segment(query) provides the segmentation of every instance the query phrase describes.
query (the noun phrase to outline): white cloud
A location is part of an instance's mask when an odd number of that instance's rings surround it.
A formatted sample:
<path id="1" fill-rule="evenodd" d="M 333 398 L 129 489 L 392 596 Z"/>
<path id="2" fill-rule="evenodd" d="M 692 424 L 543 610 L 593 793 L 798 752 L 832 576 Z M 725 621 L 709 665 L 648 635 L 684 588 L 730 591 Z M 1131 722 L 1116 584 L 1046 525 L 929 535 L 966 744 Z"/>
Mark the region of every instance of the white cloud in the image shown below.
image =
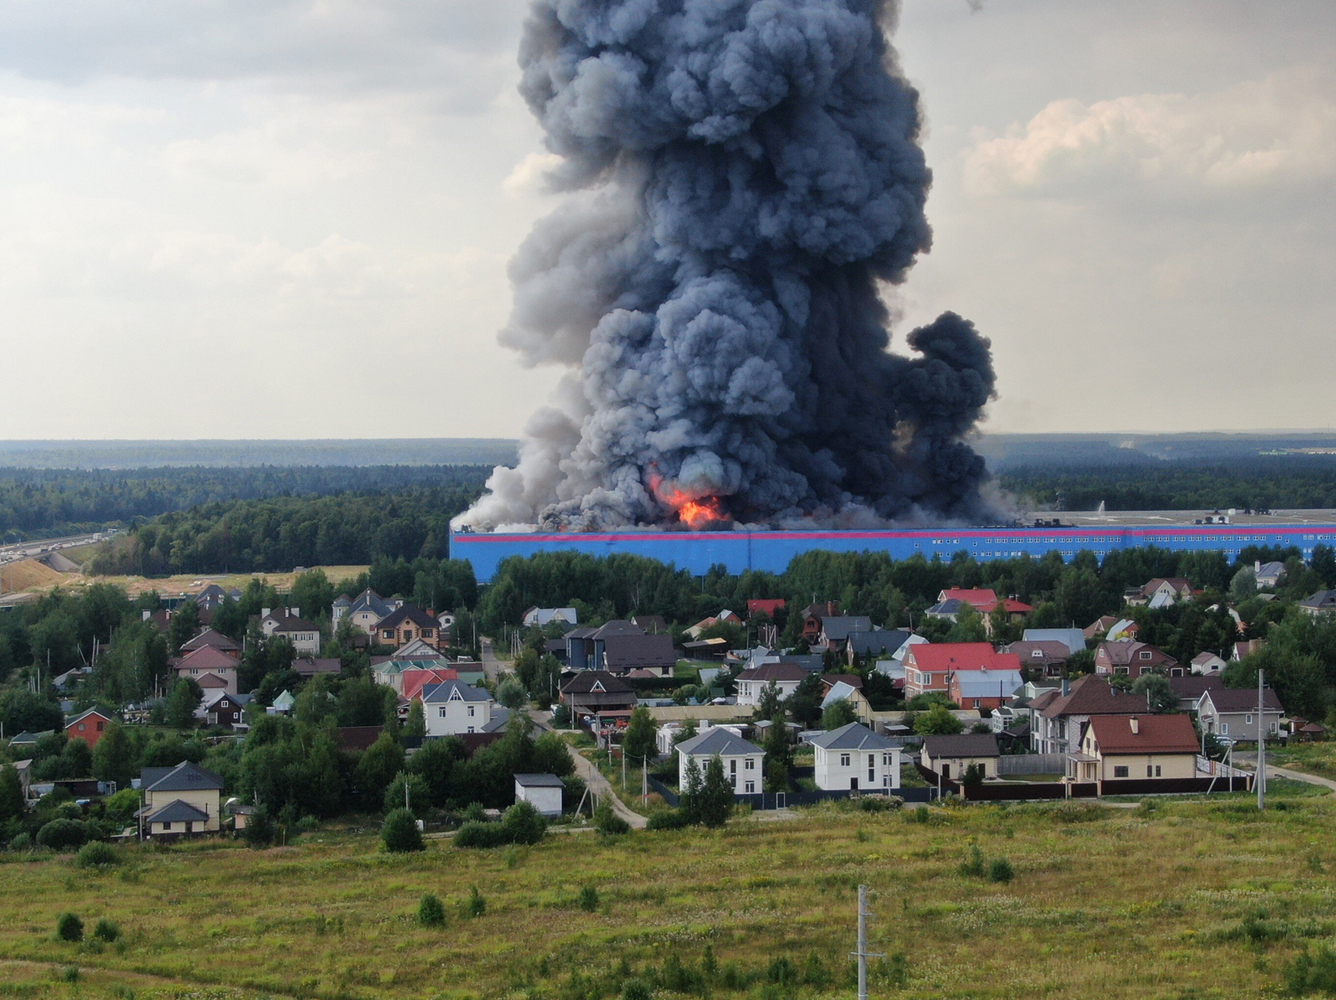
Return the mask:
<path id="1" fill-rule="evenodd" d="M 1077 190 L 1084 198 L 1130 186 L 1193 195 L 1232 193 L 1330 178 L 1336 170 L 1336 85 L 1330 72 L 1307 68 L 1283 72 L 1223 90 L 1192 95 L 1154 94 L 1127 96 L 1086 104 L 1071 98 L 1052 102 L 1024 125 L 1014 124 L 1002 137 L 978 133 L 964 165 L 967 193 L 982 197 L 1009 194 L 1059 195 Z"/>

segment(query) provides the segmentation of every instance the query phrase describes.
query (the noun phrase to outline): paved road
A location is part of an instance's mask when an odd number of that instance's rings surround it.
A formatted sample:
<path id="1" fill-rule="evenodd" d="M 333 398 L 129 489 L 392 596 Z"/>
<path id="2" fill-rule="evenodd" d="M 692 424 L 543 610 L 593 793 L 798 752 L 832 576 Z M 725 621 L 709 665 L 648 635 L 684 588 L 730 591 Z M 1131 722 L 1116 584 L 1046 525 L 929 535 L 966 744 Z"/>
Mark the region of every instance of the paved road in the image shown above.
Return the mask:
<path id="1" fill-rule="evenodd" d="M 113 537 L 118 532 L 109 531 L 81 535 L 37 540 L 0 546 L 0 564 L 38 557 L 49 553 L 92 543 L 96 541 Z"/>
<path id="2" fill-rule="evenodd" d="M 1288 769 L 1277 767 L 1268 763 L 1266 771 L 1268 779 L 1280 777 L 1325 787 L 1336 793 L 1336 780 L 1326 778 Z M 1256 770 L 1256 753 L 1245 754 L 1240 753 L 1235 755 L 1236 765 L 1244 766 Z"/>
<path id="3" fill-rule="evenodd" d="M 644 829 L 647 825 L 647 818 L 631 810 L 617 797 L 608 781 L 592 762 L 573 750 L 572 755 L 577 772 L 586 783 L 590 791 L 601 801 L 606 795 L 614 812 L 636 829 Z"/>

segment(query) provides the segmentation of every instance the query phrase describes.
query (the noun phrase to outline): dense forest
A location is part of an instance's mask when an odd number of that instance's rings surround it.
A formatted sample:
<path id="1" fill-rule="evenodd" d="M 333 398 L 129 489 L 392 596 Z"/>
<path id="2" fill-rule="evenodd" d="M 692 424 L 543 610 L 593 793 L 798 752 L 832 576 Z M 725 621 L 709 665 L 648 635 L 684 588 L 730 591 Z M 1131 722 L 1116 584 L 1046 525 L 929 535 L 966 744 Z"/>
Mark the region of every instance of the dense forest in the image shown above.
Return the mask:
<path id="1" fill-rule="evenodd" d="M 368 564 L 380 559 L 446 558 L 449 546 L 449 522 L 479 495 L 481 480 L 477 484 L 434 488 L 419 487 L 392 493 L 348 493 L 319 497 L 285 497 L 206 504 L 187 511 L 163 515 L 104 545 L 85 567 L 90 573 L 154 575 L 285 571 L 301 566 Z"/>
<path id="2" fill-rule="evenodd" d="M 1219 465 L 1191 464 L 1064 466 L 1029 466 L 1009 469 L 998 477 L 999 485 L 1026 503 L 1057 510 L 1095 510 L 1102 501 L 1111 511 L 1162 510 L 1293 509 L 1336 508 L 1336 458 L 1323 456 L 1286 456 L 1248 458 Z"/>
<path id="3" fill-rule="evenodd" d="M 110 524 L 125 524 L 206 505 L 284 497 L 325 497 L 347 493 L 383 493 L 420 488 L 476 496 L 490 471 L 489 465 L 379 466 L 320 466 L 213 468 L 202 467 L 107 470 L 0 468 L 0 541 L 14 541 L 99 530 Z"/>

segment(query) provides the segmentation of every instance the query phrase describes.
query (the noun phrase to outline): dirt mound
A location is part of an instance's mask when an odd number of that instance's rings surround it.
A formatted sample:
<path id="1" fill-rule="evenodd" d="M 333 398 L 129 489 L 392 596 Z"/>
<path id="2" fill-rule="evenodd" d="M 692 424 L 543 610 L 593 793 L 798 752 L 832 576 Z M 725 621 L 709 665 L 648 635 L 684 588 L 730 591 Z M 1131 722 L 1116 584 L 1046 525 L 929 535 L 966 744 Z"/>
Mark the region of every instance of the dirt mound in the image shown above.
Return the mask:
<path id="1" fill-rule="evenodd" d="M 26 559 L 13 563 L 7 564 L 0 568 L 0 592 L 9 593 L 59 585 L 64 579 L 61 573 L 33 559 Z"/>

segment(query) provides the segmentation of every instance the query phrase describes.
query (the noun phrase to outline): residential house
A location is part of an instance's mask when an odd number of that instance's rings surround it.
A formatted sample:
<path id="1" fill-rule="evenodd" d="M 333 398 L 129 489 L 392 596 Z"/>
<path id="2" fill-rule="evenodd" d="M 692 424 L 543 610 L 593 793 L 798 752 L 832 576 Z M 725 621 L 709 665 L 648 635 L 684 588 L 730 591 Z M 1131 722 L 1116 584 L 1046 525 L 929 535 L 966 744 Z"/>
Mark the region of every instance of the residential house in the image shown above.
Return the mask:
<path id="1" fill-rule="evenodd" d="M 58 691 L 62 693 L 84 679 L 92 676 L 93 671 L 86 667 L 76 667 L 54 677 L 51 682 L 53 687 Z"/>
<path id="2" fill-rule="evenodd" d="M 873 709 L 861 689 L 861 684 L 857 686 L 848 680 L 839 680 L 827 687 L 821 703 L 822 712 L 841 701 L 847 702 L 853 710 L 856 719 L 865 724 L 873 721 Z"/>
<path id="3" fill-rule="evenodd" d="M 979 710 L 995 710 L 1016 699 L 1016 691 L 1025 683 L 1022 674 L 1017 670 L 1000 670 L 984 669 L 953 672 L 949 675 L 947 695 L 961 708 Z"/>
<path id="4" fill-rule="evenodd" d="M 384 600 L 375 591 L 367 589 L 353 599 L 345 614 L 354 625 L 373 638 L 376 634 L 376 625 L 397 610 L 398 603 Z M 335 622 L 339 621 L 340 616 L 335 618 Z"/>
<path id="5" fill-rule="evenodd" d="M 403 604 L 376 624 L 374 636 L 376 643 L 383 646 L 401 647 L 410 642 L 419 641 L 434 650 L 440 651 L 440 627 L 432 610 L 425 611 L 411 604 Z"/>
<path id="6" fill-rule="evenodd" d="M 529 802 L 540 815 L 551 818 L 559 817 L 562 813 L 564 785 L 561 779 L 553 774 L 516 773 L 514 777 L 515 785 L 515 802 Z"/>
<path id="7" fill-rule="evenodd" d="M 1075 761 L 1075 778 L 1082 782 L 1124 779 L 1182 779 L 1196 777 L 1196 759 L 1199 749 L 1195 731 L 1189 716 L 1182 714 L 1097 716 L 1092 718 L 1083 738 L 1079 757 Z"/>
<path id="8" fill-rule="evenodd" d="M 1204 692 L 1197 706 L 1198 720 L 1204 732 L 1237 741 L 1256 741 L 1258 737 L 1259 695 L 1255 688 L 1231 689 L 1220 686 Z M 1268 741 L 1280 736 L 1280 720 L 1285 712 L 1273 689 L 1265 688 L 1261 700 L 1262 729 Z"/>
<path id="9" fill-rule="evenodd" d="M 1226 661 L 1218 655 L 1208 651 L 1204 651 L 1193 658 L 1190 663 L 1190 673 L 1196 675 L 1217 675 L 1227 667 Z"/>
<path id="10" fill-rule="evenodd" d="M 1233 644 L 1231 651 L 1231 661 L 1241 661 L 1246 657 L 1261 650 L 1266 644 L 1265 639 L 1254 639 L 1250 640 L 1238 641 Z"/>
<path id="11" fill-rule="evenodd" d="M 1161 608 L 1171 606 L 1180 601 L 1192 600 L 1193 592 L 1190 582 L 1184 578 L 1155 578 L 1141 586 L 1127 591 L 1124 596 L 1125 603 L 1132 606 L 1149 606 L 1153 608 Z"/>
<path id="12" fill-rule="evenodd" d="M 320 631 L 317 626 L 301 617 L 299 608 L 266 609 L 262 609 L 260 620 L 260 628 L 266 638 L 280 636 L 290 641 L 298 654 L 315 656 L 319 654 L 321 641 Z"/>
<path id="13" fill-rule="evenodd" d="M 870 631 L 850 632 L 845 643 L 845 650 L 848 663 L 852 666 L 858 658 L 871 659 L 890 657 L 904 646 L 912 634 L 909 630 L 897 629 L 890 630 L 882 629 L 874 629 Z"/>
<path id="14" fill-rule="evenodd" d="M 1217 675 L 1181 675 L 1168 678 L 1170 689 L 1179 701 L 1179 710 L 1185 712 L 1195 712 L 1202 695 L 1208 690 L 1224 687 L 1222 678 Z"/>
<path id="15" fill-rule="evenodd" d="M 95 746 L 105 733 L 106 727 L 114 721 L 111 716 L 97 709 L 89 709 L 68 721 L 65 726 L 65 732 L 68 739 L 80 739 L 87 743 L 89 747 Z"/>
<path id="16" fill-rule="evenodd" d="M 1326 615 L 1336 612 L 1336 590 L 1321 590 L 1298 603 L 1299 607 L 1308 614 L 1314 616 Z"/>
<path id="17" fill-rule="evenodd" d="M 1286 574 L 1286 569 L 1283 562 L 1274 561 L 1264 562 L 1256 561 L 1254 565 L 1254 574 L 1258 589 L 1273 589 L 1278 586 Z"/>
<path id="18" fill-rule="evenodd" d="M 490 722 L 496 705 L 488 691 L 454 680 L 424 686 L 420 693 L 424 714 L 427 736 L 435 737 L 482 732 Z"/>
<path id="19" fill-rule="evenodd" d="M 410 702 L 419 697 L 423 688 L 430 684 L 439 684 L 460 679 L 456 670 L 446 667 L 408 667 L 398 675 L 401 686 L 397 689 L 404 699 Z"/>
<path id="20" fill-rule="evenodd" d="M 1022 668 L 1039 674 L 1044 677 L 1060 677 L 1065 671 L 1071 654 L 1069 645 L 1059 640 L 1021 640 L 1002 647 L 1002 652 L 1016 655 Z"/>
<path id="21" fill-rule="evenodd" d="M 808 739 L 814 748 L 816 786 L 822 790 L 894 790 L 900 788 L 901 750 L 898 743 L 876 733 L 862 724 L 855 722 Z"/>
<path id="22" fill-rule="evenodd" d="M 138 813 L 143 829 L 148 836 L 177 836 L 195 833 L 217 832 L 220 828 L 220 796 L 225 784 L 221 776 L 187 760 L 173 767 L 152 767 L 142 769 L 139 786 L 144 798 L 144 805 Z"/>
<path id="23" fill-rule="evenodd" d="M 274 698 L 272 704 L 266 708 L 267 714 L 284 715 L 290 714 L 293 710 L 295 706 L 295 696 L 286 689 Z"/>
<path id="24" fill-rule="evenodd" d="M 663 616 L 655 614 L 639 614 L 631 616 L 630 622 L 646 633 L 651 635 L 669 632 L 668 622 Z"/>
<path id="25" fill-rule="evenodd" d="M 960 780 L 969 766 L 977 764 L 982 766 L 985 778 L 997 778 L 997 761 L 1000 754 L 996 736 L 990 733 L 983 734 L 929 735 L 924 737 L 920 760 L 924 767 L 948 779 Z"/>
<path id="26" fill-rule="evenodd" d="M 234 695 L 221 688 L 205 692 L 194 715 L 205 726 L 232 729 L 246 725 L 245 706 L 250 700 L 248 696 Z"/>
<path id="27" fill-rule="evenodd" d="M 1135 679 L 1145 672 L 1159 672 L 1171 676 L 1180 676 L 1188 672 L 1173 657 L 1152 645 L 1131 640 L 1105 641 L 1097 647 L 1094 658 L 1096 675 L 1105 676 L 1121 674 Z"/>
<path id="28" fill-rule="evenodd" d="M 823 620 L 828 617 L 841 617 L 841 604 L 835 600 L 818 603 L 814 603 L 803 610 L 802 614 L 804 623 L 802 637 L 809 646 L 817 643 L 821 633 Z"/>
<path id="29" fill-rule="evenodd" d="M 634 671 L 647 671 L 659 677 L 671 677 L 677 664 L 677 656 L 671 635 L 665 633 L 647 634 L 642 632 L 638 634 L 611 634 L 600 640 L 596 640 L 596 648 L 601 646 L 602 654 L 601 668 L 613 674 L 624 674 Z"/>
<path id="30" fill-rule="evenodd" d="M 968 606 L 963 600 L 952 598 L 936 603 L 925 610 L 924 615 L 929 618 L 945 620 L 953 623 L 957 622 L 959 615 L 964 608 Z"/>
<path id="31" fill-rule="evenodd" d="M 1108 615 L 1103 615 L 1082 631 L 1084 638 L 1089 639 L 1104 638 L 1107 634 L 1109 629 L 1120 620 L 1116 616 Z"/>
<path id="32" fill-rule="evenodd" d="M 174 661 L 172 667 L 177 677 L 189 677 L 205 689 L 221 689 L 233 694 L 238 693 L 238 678 L 239 660 L 231 654 L 212 646 L 203 646 Z"/>
<path id="33" fill-rule="evenodd" d="M 294 659 L 291 665 L 291 669 L 304 679 L 310 679 L 318 675 L 324 675 L 337 676 L 341 671 L 341 661 L 336 658 L 299 657 Z"/>
<path id="34" fill-rule="evenodd" d="M 9 748 L 12 753 L 22 749 L 34 747 L 42 737 L 54 734 L 54 730 L 37 732 L 22 731 L 10 739 Z"/>
<path id="35" fill-rule="evenodd" d="M 1086 636 L 1083 630 L 1075 628 L 1032 628 L 1023 630 L 1022 641 L 1029 642 L 1062 642 L 1066 647 L 1071 655 L 1086 650 Z M 1114 624 L 1111 619 L 1108 624 Z"/>
<path id="36" fill-rule="evenodd" d="M 225 600 L 240 601 L 242 595 L 240 590 L 234 589 L 227 591 L 217 584 L 210 584 L 194 597 L 194 601 L 202 614 L 206 612 L 210 614 L 222 606 Z"/>
<path id="37" fill-rule="evenodd" d="M 567 641 L 567 659 L 572 670 L 604 670 L 607 637 L 621 635 L 645 635 L 644 629 L 627 620 L 612 620 L 596 628 L 574 629 L 563 636 Z"/>
<path id="38" fill-rule="evenodd" d="M 743 671 L 737 678 L 737 704 L 749 706 L 759 705 L 766 689 L 773 683 L 780 699 L 786 699 L 794 693 L 799 685 L 807 677 L 807 671 L 793 664 L 780 662 L 766 664 Z"/>
<path id="39" fill-rule="evenodd" d="M 727 623 L 740 624 L 741 620 L 735 613 L 728 609 L 723 609 L 718 615 L 706 618 L 683 631 L 691 640 L 699 639 L 702 634 L 709 629 L 721 623 Z"/>
<path id="40" fill-rule="evenodd" d="M 14 761 L 12 764 L 19 779 L 24 803 L 29 801 L 32 782 L 32 758 Z"/>
<path id="41" fill-rule="evenodd" d="M 818 638 L 817 645 L 827 649 L 840 647 L 844 645 L 851 634 L 861 632 L 871 632 L 873 628 L 870 617 L 865 616 L 829 616 L 823 619 Z"/>
<path id="42" fill-rule="evenodd" d="M 537 626 L 543 627 L 553 623 L 569 625 L 573 626 L 578 625 L 578 612 L 574 607 L 546 608 L 531 607 L 524 612 L 522 618 L 522 624 L 527 627 Z"/>
<path id="43" fill-rule="evenodd" d="M 989 614 L 998 604 L 998 596 L 992 588 L 979 589 L 949 588 L 940 591 L 937 599 L 939 603 L 952 600 L 957 601 L 970 605 L 974 610 L 983 615 Z"/>
<path id="44" fill-rule="evenodd" d="M 989 643 L 928 643 L 911 646 L 905 657 L 905 694 L 907 699 L 928 692 L 947 692 L 949 685 L 949 675 L 956 672 L 974 670 L 1020 670 L 1020 661 L 1014 654 L 996 652 Z"/>
<path id="45" fill-rule="evenodd" d="M 722 727 L 714 727 L 703 733 L 679 743 L 676 748 L 679 759 L 679 789 L 686 789 L 689 764 L 693 761 L 702 774 L 712 758 L 719 757 L 723 764 L 725 776 L 736 794 L 760 794 L 763 787 L 763 768 L 764 750 Z"/>
<path id="46" fill-rule="evenodd" d="M 781 609 L 786 608 L 786 601 L 782 599 L 748 599 L 747 604 L 747 614 L 749 619 L 759 613 L 765 613 L 773 620 Z"/>
<path id="47" fill-rule="evenodd" d="M 591 637 L 596 630 L 588 627 L 582 627 L 564 633 L 563 638 L 566 648 L 565 663 L 573 670 L 586 670 L 591 669 L 592 647 Z"/>
<path id="48" fill-rule="evenodd" d="M 1088 675 L 1068 684 L 1065 680 L 1060 691 L 1044 693 L 1030 702 L 1031 746 L 1036 753 L 1077 753 L 1090 718 L 1100 715 L 1128 715 L 1146 712 L 1146 700 L 1141 696 L 1112 687 L 1106 678 L 1093 675 Z"/>
<path id="49" fill-rule="evenodd" d="M 211 647 L 233 655 L 234 657 L 239 658 L 242 652 L 242 646 L 234 640 L 227 636 L 210 628 L 206 628 L 193 638 L 181 646 L 181 651 L 183 655 L 205 647 Z"/>
<path id="50" fill-rule="evenodd" d="M 331 623 L 336 629 L 338 624 L 343 618 L 347 616 L 352 606 L 352 599 L 346 595 L 341 595 L 332 602 L 331 613 Z"/>
<path id="51" fill-rule="evenodd" d="M 628 717 L 637 702 L 634 690 L 626 681 L 605 671 L 584 670 L 564 683 L 561 689 L 561 699 L 576 719 L 599 716 Z"/>

